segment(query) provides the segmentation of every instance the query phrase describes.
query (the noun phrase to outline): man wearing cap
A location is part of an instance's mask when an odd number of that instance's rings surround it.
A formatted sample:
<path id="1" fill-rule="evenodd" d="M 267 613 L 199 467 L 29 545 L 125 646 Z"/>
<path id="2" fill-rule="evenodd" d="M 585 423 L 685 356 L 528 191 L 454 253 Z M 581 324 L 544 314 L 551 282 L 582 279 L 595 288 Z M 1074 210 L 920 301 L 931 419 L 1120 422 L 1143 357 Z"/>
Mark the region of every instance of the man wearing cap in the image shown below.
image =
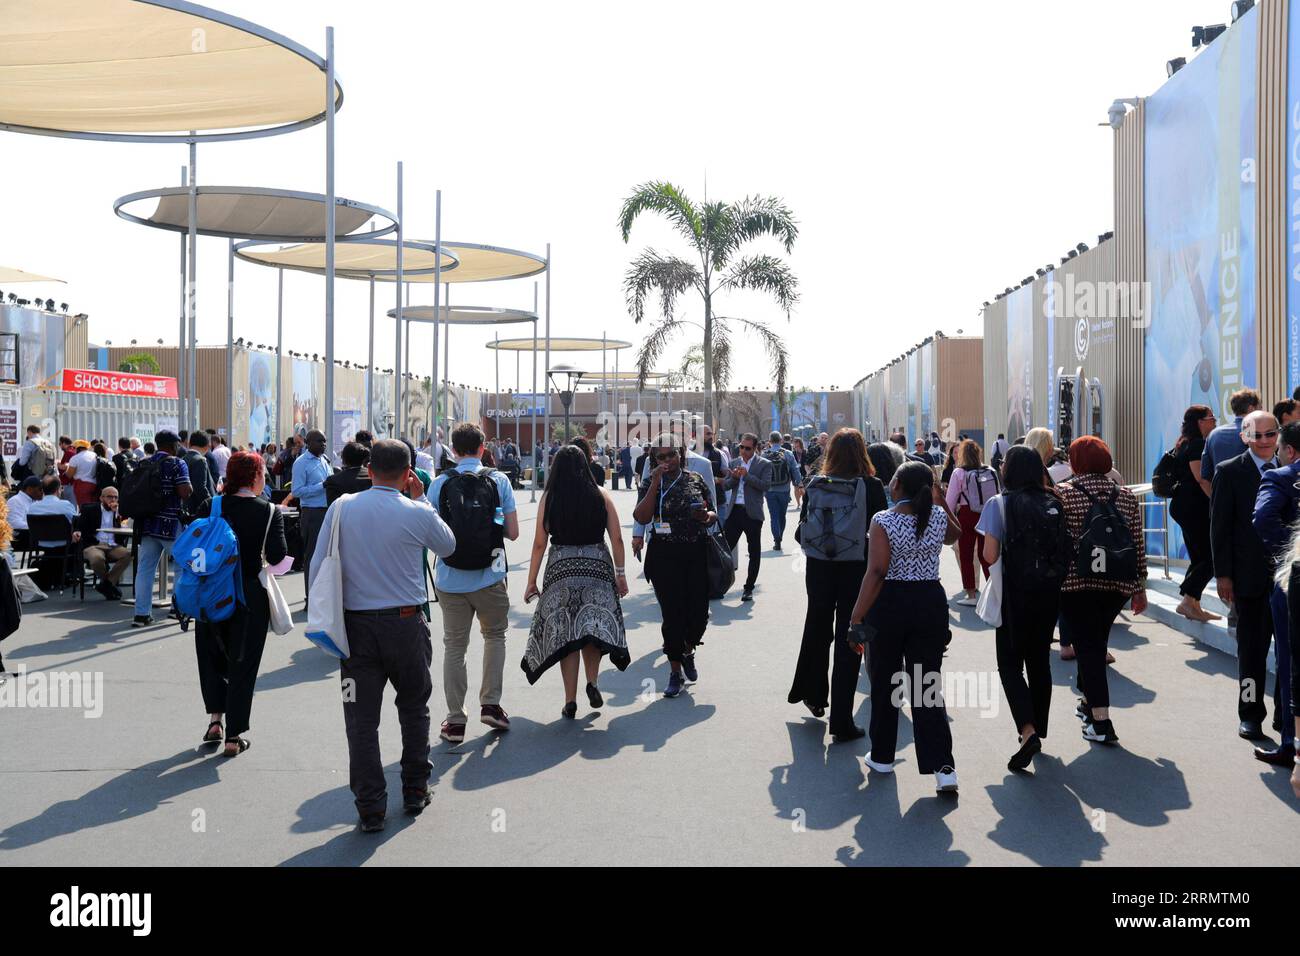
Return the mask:
<path id="1" fill-rule="evenodd" d="M 90 442 L 84 439 L 79 439 L 73 442 L 74 453 L 67 463 L 66 475 L 70 478 L 76 505 L 80 506 L 95 502 L 98 490 L 95 475 L 97 464 L 97 458 L 92 450 Z"/>
<path id="2" fill-rule="evenodd" d="M 154 467 L 158 470 L 161 486 L 162 507 L 156 514 L 143 517 L 134 522 L 140 533 L 137 570 L 133 586 L 135 605 L 132 627 L 141 627 L 152 623 L 152 593 L 157 568 L 164 552 L 170 555 L 179 530 L 182 502 L 190 496 L 192 489 L 186 462 L 176 456 L 179 446 L 179 437 L 175 432 L 164 430 L 156 434 L 154 443 L 158 450 L 141 464 L 140 468 Z"/>

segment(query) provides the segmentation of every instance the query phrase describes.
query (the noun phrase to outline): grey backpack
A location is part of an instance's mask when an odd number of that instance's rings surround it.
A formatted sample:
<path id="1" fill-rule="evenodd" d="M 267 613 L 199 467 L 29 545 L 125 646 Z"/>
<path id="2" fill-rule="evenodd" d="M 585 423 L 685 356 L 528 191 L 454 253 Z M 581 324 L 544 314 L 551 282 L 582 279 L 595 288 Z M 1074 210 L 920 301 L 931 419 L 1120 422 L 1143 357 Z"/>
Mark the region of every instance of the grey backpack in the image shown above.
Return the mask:
<path id="1" fill-rule="evenodd" d="M 861 478 L 847 479 L 818 475 L 810 479 L 805 486 L 805 512 L 796 536 L 806 557 L 829 561 L 863 561 L 865 556 L 867 536 L 866 484 Z"/>

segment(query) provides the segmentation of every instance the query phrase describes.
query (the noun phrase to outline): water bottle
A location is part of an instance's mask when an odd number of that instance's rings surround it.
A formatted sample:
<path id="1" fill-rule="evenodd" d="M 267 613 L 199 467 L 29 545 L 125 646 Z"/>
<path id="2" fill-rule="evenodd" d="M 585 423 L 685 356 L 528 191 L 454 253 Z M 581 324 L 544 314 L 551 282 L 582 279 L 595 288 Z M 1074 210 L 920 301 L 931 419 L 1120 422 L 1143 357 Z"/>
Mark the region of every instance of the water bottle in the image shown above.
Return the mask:
<path id="1" fill-rule="evenodd" d="M 498 526 L 504 525 L 504 515 L 503 508 L 499 505 L 495 508 L 493 521 Z"/>

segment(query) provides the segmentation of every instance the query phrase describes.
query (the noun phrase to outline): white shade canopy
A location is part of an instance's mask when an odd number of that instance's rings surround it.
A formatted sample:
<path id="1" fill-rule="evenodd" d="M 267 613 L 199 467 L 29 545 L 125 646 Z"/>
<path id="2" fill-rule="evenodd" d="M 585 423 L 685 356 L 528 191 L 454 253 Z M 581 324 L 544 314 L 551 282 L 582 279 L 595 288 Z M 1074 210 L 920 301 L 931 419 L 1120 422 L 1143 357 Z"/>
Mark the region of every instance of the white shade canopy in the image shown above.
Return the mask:
<path id="1" fill-rule="evenodd" d="M 347 237 L 335 245 L 336 278 L 349 279 L 375 279 L 396 274 L 396 256 L 398 245 L 395 239 L 373 239 L 369 233 Z M 263 239 L 235 245 L 236 256 L 254 264 L 324 275 L 324 247 L 321 243 L 301 244 L 284 247 L 271 247 Z M 406 240 L 402 244 L 404 277 L 435 271 L 435 257 L 433 244 Z M 459 261 L 444 247 L 441 268 L 445 275 L 459 267 Z"/>
<path id="2" fill-rule="evenodd" d="M 64 280 L 49 277 L 12 268 L 0 266 L 0 285 L 30 282 L 54 282 L 63 283 Z"/>
<path id="3" fill-rule="evenodd" d="M 326 196 L 321 194 L 253 187 L 231 186 L 201 186 L 196 189 L 195 231 L 202 236 L 284 242 L 325 239 L 328 207 Z M 182 232 L 189 230 L 189 190 L 184 187 L 168 187 L 129 194 L 114 201 L 114 212 L 123 219 L 150 227 Z M 335 197 L 335 237 L 340 238 L 359 229 L 373 218 L 383 218 L 383 224 L 370 235 L 383 236 L 396 230 L 396 217 L 377 206 Z M 154 210 L 146 212 L 152 202 Z"/>
<path id="4" fill-rule="evenodd" d="M 560 338 L 552 336 L 549 340 L 549 348 L 551 352 L 580 351 L 617 351 L 633 347 L 632 343 L 623 340 L 579 337 Z M 487 347 L 510 351 L 533 351 L 533 342 L 531 338 L 516 338 L 487 343 Z M 408 310 L 403 308 L 404 315 Z"/>
<path id="5" fill-rule="evenodd" d="M 18 131 L 85 138 L 178 141 L 197 131 L 197 139 L 225 139 L 277 133 L 321 122 L 327 108 L 323 59 L 295 42 L 242 19 L 180 0 L 0 0 L 0 127 Z M 335 83 L 335 106 L 342 102 L 341 86 Z"/>
<path id="6" fill-rule="evenodd" d="M 536 321 L 538 317 L 535 313 L 521 310 L 501 308 L 474 306 L 441 307 L 425 306 L 402 306 L 402 319 L 409 322 L 430 323 L 437 322 L 454 325 L 493 325 Z M 387 312 L 388 318 L 396 318 L 396 308 Z"/>

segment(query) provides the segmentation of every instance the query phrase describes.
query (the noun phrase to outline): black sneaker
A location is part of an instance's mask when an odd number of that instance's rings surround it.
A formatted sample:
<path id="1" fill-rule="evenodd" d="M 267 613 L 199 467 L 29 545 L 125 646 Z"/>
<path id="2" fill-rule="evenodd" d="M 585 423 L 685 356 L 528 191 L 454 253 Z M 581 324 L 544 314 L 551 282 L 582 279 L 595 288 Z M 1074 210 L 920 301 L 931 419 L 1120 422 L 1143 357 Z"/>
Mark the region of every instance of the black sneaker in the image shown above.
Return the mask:
<path id="1" fill-rule="evenodd" d="M 431 792 L 427 785 L 422 788 L 403 788 L 403 804 L 405 812 L 411 815 L 419 815 L 431 802 Z"/>
<path id="2" fill-rule="evenodd" d="M 665 698 L 674 698 L 680 694 L 684 686 L 683 672 L 675 670 L 671 672 L 669 680 L 664 693 Z"/>
<path id="3" fill-rule="evenodd" d="M 374 814 L 362 817 L 359 824 L 360 831 L 364 833 L 376 833 L 385 830 L 385 817 L 381 814 Z"/>
<path id="4" fill-rule="evenodd" d="M 134 615 L 131 626 L 134 628 L 148 626 L 153 623 L 152 617 L 148 615 Z"/>
<path id="5" fill-rule="evenodd" d="M 106 580 L 102 580 L 93 588 L 107 600 L 115 600 L 120 593 L 111 583 Z"/>
<path id="6" fill-rule="evenodd" d="M 743 589 L 741 600 L 744 601 L 753 601 L 753 588 L 748 586 Z"/>
<path id="7" fill-rule="evenodd" d="M 1108 719 L 1100 720 L 1091 718 L 1083 723 L 1082 733 L 1083 737 L 1088 740 L 1107 744 L 1114 743 L 1119 739 L 1115 733 L 1112 722 Z"/>
<path id="8" fill-rule="evenodd" d="M 782 545 L 780 539 L 776 539 L 774 542 L 774 551 L 782 551 Z"/>
<path id="9" fill-rule="evenodd" d="M 1035 755 L 1042 751 L 1042 745 L 1039 737 L 1035 732 L 1022 741 L 1019 750 L 1010 759 L 1008 763 L 1008 769 L 1012 771 L 1022 771 L 1027 769 Z"/>
<path id="10" fill-rule="evenodd" d="M 693 683 L 697 682 L 699 677 L 694 654 L 684 655 L 683 662 L 683 671 L 687 680 Z"/>
<path id="11" fill-rule="evenodd" d="M 1092 719 L 1091 709 L 1084 698 L 1079 698 L 1074 713 L 1079 719 L 1086 722 Z"/>

